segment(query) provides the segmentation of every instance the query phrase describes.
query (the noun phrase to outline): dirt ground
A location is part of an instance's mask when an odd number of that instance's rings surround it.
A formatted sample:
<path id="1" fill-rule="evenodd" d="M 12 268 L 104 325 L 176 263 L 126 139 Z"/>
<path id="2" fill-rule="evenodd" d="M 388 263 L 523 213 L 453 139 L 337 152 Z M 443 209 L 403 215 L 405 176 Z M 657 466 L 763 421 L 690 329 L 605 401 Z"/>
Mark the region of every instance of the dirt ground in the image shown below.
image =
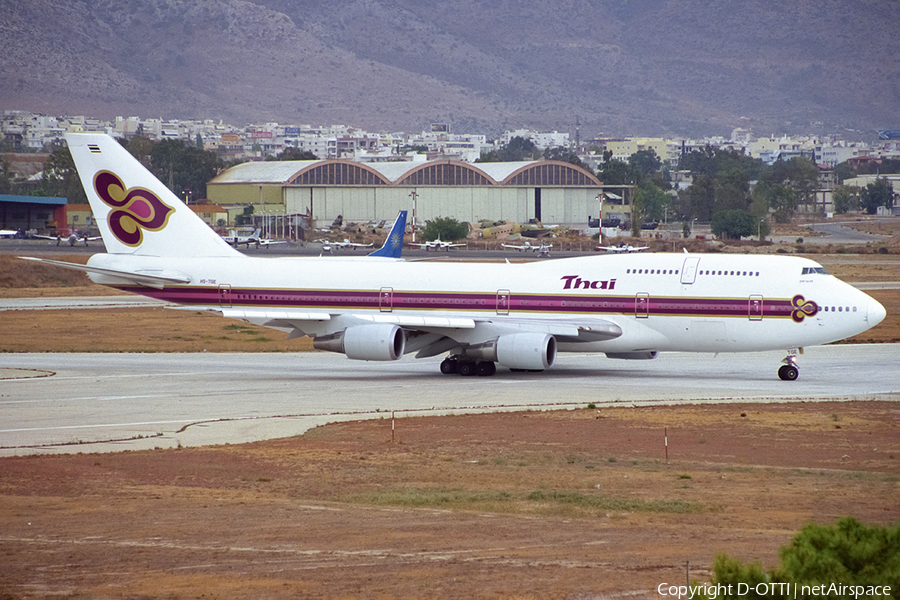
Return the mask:
<path id="1" fill-rule="evenodd" d="M 710 565 L 718 553 L 774 565 L 779 551 L 807 522 L 830 523 L 847 514 L 867 523 L 890 524 L 900 519 L 900 402 L 828 403 L 722 405 L 535 412 L 377 420 L 321 426 L 300 437 L 256 443 L 175 450 L 0 458 L 0 598 L 592 598 L 625 595 L 655 599 L 659 583 L 684 583 L 686 562 L 693 580 L 708 581 Z"/>
<path id="2" fill-rule="evenodd" d="M 657 585 L 684 583 L 686 566 L 693 581 L 708 581 L 710 565 L 718 553 L 774 566 L 780 549 L 808 522 L 829 523 L 846 514 L 870 524 L 896 523 L 900 516 L 900 402 L 829 402 L 631 408 L 386 419 L 321 426 L 298 437 L 256 443 L 155 451 L 0 458 L 0 599 L 203 598 L 490 598 L 658 598 Z M 274 332 L 191 312 L 158 309 L 1 312 L 2 351 L 108 351 L 297 350 L 305 347 Z M 814 257 L 847 281 L 900 281 L 900 266 L 895 255 L 833 255 Z M 5 296 L 100 295 L 106 289 L 75 279 L 55 286 L 17 274 L 30 287 L 12 286 L 0 291 Z M 862 341 L 900 341 L 900 293 L 896 290 L 869 291 L 888 308 L 888 320 L 862 335 Z M 122 347 L 121 328 L 129 328 L 130 347 Z"/>

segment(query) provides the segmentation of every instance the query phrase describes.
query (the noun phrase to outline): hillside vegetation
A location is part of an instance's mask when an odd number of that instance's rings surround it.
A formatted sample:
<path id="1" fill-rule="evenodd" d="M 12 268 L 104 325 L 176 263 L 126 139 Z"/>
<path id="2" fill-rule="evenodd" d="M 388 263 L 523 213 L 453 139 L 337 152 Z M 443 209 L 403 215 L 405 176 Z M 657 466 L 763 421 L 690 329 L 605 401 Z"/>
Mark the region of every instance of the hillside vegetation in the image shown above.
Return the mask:
<path id="1" fill-rule="evenodd" d="M 900 93 L 896 72 L 900 3 L 893 0 L 800 0 L 790 3 L 623 0 L 567 2 L 435 2 L 353 0 L 346 2 L 267 0 L 215 0 L 199 3 L 164 0 L 33 1 L 4 3 L 0 31 L 0 107 L 111 118 L 117 116 L 224 119 L 239 125 L 270 120 L 317 124 L 342 123 L 372 129 L 417 131 L 433 122 L 450 122 L 453 131 L 496 133 L 521 127 L 574 131 L 577 116 L 583 135 L 727 135 L 733 127 L 751 127 L 759 135 L 800 131 L 847 133 L 848 129 L 871 138 L 876 128 L 900 126 L 884 120 L 895 113 Z"/>

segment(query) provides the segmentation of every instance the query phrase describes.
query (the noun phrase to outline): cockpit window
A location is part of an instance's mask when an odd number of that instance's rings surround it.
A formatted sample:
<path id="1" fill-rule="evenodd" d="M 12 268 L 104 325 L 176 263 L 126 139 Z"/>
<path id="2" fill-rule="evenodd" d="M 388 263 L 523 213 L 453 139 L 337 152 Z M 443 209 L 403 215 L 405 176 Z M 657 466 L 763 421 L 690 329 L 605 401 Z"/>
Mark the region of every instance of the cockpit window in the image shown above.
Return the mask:
<path id="1" fill-rule="evenodd" d="M 802 275 L 816 274 L 820 274 L 827 275 L 828 273 L 826 269 L 822 267 L 804 267 L 802 271 Z"/>

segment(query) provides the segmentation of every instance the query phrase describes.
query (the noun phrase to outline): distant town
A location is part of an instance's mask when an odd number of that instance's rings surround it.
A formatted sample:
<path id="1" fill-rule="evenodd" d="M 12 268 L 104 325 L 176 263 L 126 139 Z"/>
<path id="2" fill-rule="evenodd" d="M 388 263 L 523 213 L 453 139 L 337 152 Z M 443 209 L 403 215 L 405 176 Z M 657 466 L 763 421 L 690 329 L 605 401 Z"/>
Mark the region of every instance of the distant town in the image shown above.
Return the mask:
<path id="1" fill-rule="evenodd" d="M 3 110 L 0 131 L 4 140 L 3 152 L 40 152 L 60 141 L 66 132 L 98 132 L 125 139 L 141 135 L 155 141 L 171 139 L 193 144 L 201 140 L 204 149 L 216 152 L 226 161 L 261 160 L 289 149 L 311 153 L 320 159 L 342 159 L 365 163 L 398 161 L 457 160 L 470 163 L 520 137 L 531 141 L 537 149 L 564 148 L 571 150 L 589 167 L 594 168 L 602 161 L 604 152 L 611 152 L 613 159 L 625 160 L 640 150 L 653 150 L 663 163 L 674 166 L 683 154 L 706 147 L 735 149 L 769 164 L 799 156 L 807 157 L 819 166 L 830 168 L 849 160 L 900 159 L 900 133 L 870 142 L 850 141 L 830 137 L 768 135 L 758 136 L 748 129 L 734 128 L 729 137 L 719 136 L 697 139 L 673 139 L 646 137 L 598 137 L 581 139 L 569 133 L 520 129 L 506 132 L 492 141 L 482 134 L 452 132 L 450 124 L 434 123 L 428 130 L 417 133 L 395 132 L 371 132 L 345 125 L 317 126 L 273 123 L 239 126 L 213 120 L 173 120 L 119 116 L 110 121 L 82 116 L 51 116 L 16 110 Z"/>
<path id="2" fill-rule="evenodd" d="M 345 125 L 316 126 L 272 123 L 240 127 L 213 120 L 169 120 L 120 116 L 109 122 L 84 116 L 52 116 L 5 109 L 0 124 L 0 225 L 4 230 L 54 236 L 95 233 L 96 227 L 76 174 L 63 155 L 63 136 L 68 133 L 103 133 L 143 149 L 144 159 L 179 197 L 192 206 L 210 226 L 224 232 L 240 225 L 272 232 L 271 221 L 291 223 L 289 237 L 302 237 L 302 227 L 320 228 L 334 222 L 378 222 L 393 218 L 413 201 L 412 228 L 442 216 L 489 229 L 495 224 L 548 222 L 586 233 L 614 235 L 617 227 L 639 237 L 644 229 L 687 237 L 698 223 L 708 225 L 713 235 L 737 238 L 767 236 L 770 220 L 788 224 L 796 212 L 826 216 L 861 211 L 871 215 L 900 215 L 900 131 L 884 131 L 868 142 L 809 136 L 755 136 L 749 129 L 735 128 L 727 138 L 673 139 L 647 137 L 582 137 L 580 132 L 509 130 L 493 140 L 480 133 L 454 133 L 449 123 L 433 123 L 423 132 L 370 132 Z M 174 141 L 183 153 L 152 157 L 144 139 L 161 148 Z M 287 170 L 272 160 L 299 161 Z"/>

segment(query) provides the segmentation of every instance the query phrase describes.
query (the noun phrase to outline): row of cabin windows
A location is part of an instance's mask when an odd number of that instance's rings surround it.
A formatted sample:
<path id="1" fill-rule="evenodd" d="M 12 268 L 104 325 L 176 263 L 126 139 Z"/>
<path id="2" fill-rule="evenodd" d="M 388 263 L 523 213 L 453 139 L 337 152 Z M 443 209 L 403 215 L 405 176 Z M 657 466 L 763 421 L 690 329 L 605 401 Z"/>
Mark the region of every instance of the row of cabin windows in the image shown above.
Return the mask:
<path id="1" fill-rule="evenodd" d="M 759 272 L 747 271 L 729 271 L 701 270 L 697 272 L 700 275 L 732 276 L 754 276 L 758 277 L 760 274 Z"/>
<path id="2" fill-rule="evenodd" d="M 824 305 L 823 310 L 825 312 L 851 312 L 851 307 L 843 307 L 839 306 L 837 307 L 833 306 L 829 307 Z M 852 312 L 857 312 L 858 309 L 855 305 L 852 309 Z"/>
<path id="3" fill-rule="evenodd" d="M 760 276 L 759 272 L 748 271 L 706 270 L 700 270 L 697 275 L 730 276 Z M 651 269 L 627 269 L 626 274 L 679 274 L 679 270 Z"/>

